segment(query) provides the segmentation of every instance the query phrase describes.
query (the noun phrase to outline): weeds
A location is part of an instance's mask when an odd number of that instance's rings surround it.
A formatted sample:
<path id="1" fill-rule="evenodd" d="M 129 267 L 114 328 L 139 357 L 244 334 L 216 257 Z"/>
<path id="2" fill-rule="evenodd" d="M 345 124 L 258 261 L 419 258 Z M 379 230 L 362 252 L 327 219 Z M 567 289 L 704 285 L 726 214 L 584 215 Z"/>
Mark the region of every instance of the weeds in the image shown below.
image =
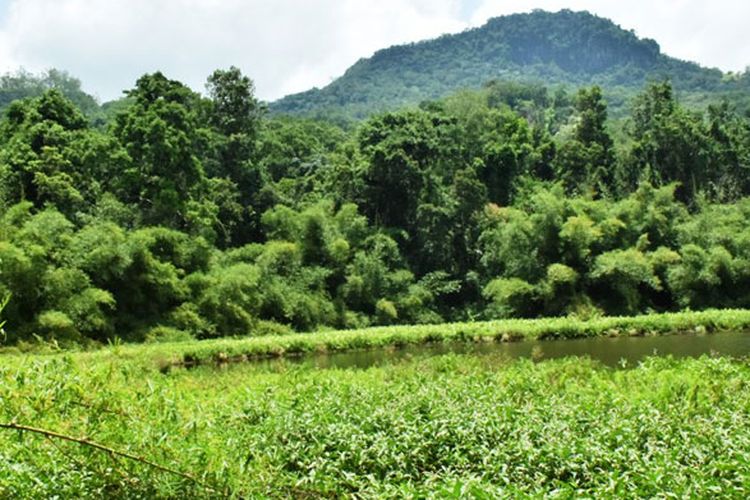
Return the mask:
<path id="1" fill-rule="evenodd" d="M 667 491 L 677 496 L 739 496 L 750 487 L 750 445 L 748 407 L 750 403 L 750 366 L 742 361 L 706 357 L 695 360 L 651 358 L 632 370 L 614 370 L 581 358 L 537 363 L 526 361 L 504 363 L 485 357 L 450 355 L 401 362 L 365 370 L 323 370 L 283 363 L 271 367 L 247 364 L 221 369 L 174 370 L 165 375 L 132 359 L 94 359 L 85 353 L 63 357 L 9 358 L 0 370 L 0 420 L 86 439 L 191 477 L 165 473 L 137 460 L 115 460 L 108 454 L 77 443 L 56 442 L 12 429 L 0 431 L 0 497 L 212 497 L 223 491 L 233 497 L 340 496 L 411 498 L 430 496 L 657 496 Z"/>

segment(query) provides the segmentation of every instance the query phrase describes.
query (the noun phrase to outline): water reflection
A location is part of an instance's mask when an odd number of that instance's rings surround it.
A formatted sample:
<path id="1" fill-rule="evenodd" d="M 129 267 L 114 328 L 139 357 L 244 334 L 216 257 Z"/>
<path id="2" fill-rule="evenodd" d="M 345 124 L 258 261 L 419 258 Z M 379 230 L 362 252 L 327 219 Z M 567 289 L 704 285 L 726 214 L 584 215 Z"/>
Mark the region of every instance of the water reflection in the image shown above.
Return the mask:
<path id="1" fill-rule="evenodd" d="M 750 356 L 750 331 L 724 333 L 673 335 L 672 336 L 597 338 L 506 343 L 464 343 L 434 344 L 303 356 L 251 362 L 256 366 L 274 369 L 290 365 L 301 365 L 308 368 L 325 369 L 335 368 L 346 369 L 360 369 L 408 361 L 421 358 L 451 353 L 475 355 L 487 358 L 488 362 L 499 363 L 515 359 L 526 358 L 539 361 L 576 356 L 586 356 L 612 367 L 632 367 L 648 356 L 699 357 L 705 354 L 710 355 L 736 357 Z"/>

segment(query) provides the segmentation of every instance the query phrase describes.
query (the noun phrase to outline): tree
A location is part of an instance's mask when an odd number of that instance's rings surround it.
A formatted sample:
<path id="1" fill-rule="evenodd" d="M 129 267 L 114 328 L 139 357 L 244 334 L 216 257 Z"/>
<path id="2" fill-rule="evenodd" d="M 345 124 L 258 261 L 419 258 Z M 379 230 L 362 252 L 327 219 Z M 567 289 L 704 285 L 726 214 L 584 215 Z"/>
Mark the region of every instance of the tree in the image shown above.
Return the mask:
<path id="1" fill-rule="evenodd" d="M 238 68 L 233 66 L 226 70 L 217 70 L 208 77 L 206 86 L 212 105 L 210 113 L 212 124 L 223 134 L 228 137 L 235 135 L 243 135 L 253 141 L 257 133 L 260 118 L 264 110 L 254 95 L 255 89 L 252 80 L 248 77 L 242 74 Z"/>
<path id="2" fill-rule="evenodd" d="M 8 73 L 0 76 L 0 110 L 4 111 L 13 101 L 39 97 L 49 90 L 57 90 L 73 103 L 89 117 L 97 113 L 99 109 L 99 105 L 93 97 L 82 90 L 81 81 L 64 71 L 53 69 L 37 74 L 33 74 L 22 69 L 14 73 Z"/>
<path id="3" fill-rule="evenodd" d="M 630 179 L 631 187 L 634 179 L 648 180 L 658 185 L 664 185 L 673 182 L 679 183 L 676 193 L 680 201 L 693 202 L 699 191 L 707 186 L 710 146 L 701 117 L 684 110 L 675 100 L 671 85 L 667 82 L 650 85 L 634 102 L 630 132 L 633 143 L 625 166 L 630 169 L 630 173 L 624 176 Z"/>
<path id="4" fill-rule="evenodd" d="M 601 90 L 597 85 L 589 89 L 581 89 L 576 96 L 575 105 L 577 120 L 572 139 L 564 142 L 559 149 L 556 162 L 559 178 L 565 182 L 568 192 L 583 193 L 588 189 L 598 193 L 606 193 L 612 190 L 614 175 L 614 163 L 613 141 L 606 128 L 607 114 L 607 106 L 603 99 Z"/>
<path id="5" fill-rule="evenodd" d="M 214 146 L 218 149 L 218 165 L 208 174 L 217 177 L 227 177 L 239 185 L 242 190 L 244 170 L 252 159 L 256 149 L 256 142 L 264 109 L 254 95 L 254 84 L 250 78 L 243 75 L 238 68 L 233 66 L 226 70 L 217 70 L 209 76 L 206 84 L 209 100 L 208 119 L 218 136 L 213 138 L 219 143 Z"/>
<path id="6" fill-rule="evenodd" d="M 0 173 L 4 180 L 2 188 L 3 202 L 8 205 L 27 199 L 39 209 L 48 204 L 56 207 L 67 215 L 72 216 L 92 205 L 100 195 L 102 182 L 105 175 L 104 168 L 110 163 L 108 158 L 118 157 L 119 148 L 115 143 L 102 140 L 101 134 L 89 129 L 87 120 L 71 101 L 64 97 L 62 93 L 53 89 L 36 98 L 13 102 L 6 112 L 6 119 L 0 127 Z"/>
<path id="7" fill-rule="evenodd" d="M 366 158 L 368 168 L 364 173 L 365 188 L 363 210 L 374 223 L 388 227 L 412 230 L 416 226 L 418 205 L 425 200 L 429 172 L 436 170 L 441 159 L 441 126 L 446 123 L 444 118 L 419 111 L 408 111 L 399 113 L 388 113 L 370 120 L 359 130 L 359 145 Z"/>
<path id="8" fill-rule="evenodd" d="M 130 157 L 131 161 L 122 174 L 118 193 L 124 201 L 138 205 L 142 210 L 144 223 L 180 228 L 187 227 L 187 205 L 205 178 L 203 167 L 196 154 L 201 138 L 197 109 L 199 97 L 179 82 L 168 79 L 159 72 L 139 78 L 135 88 L 126 94 L 135 101 L 125 112 L 117 117 L 113 132 L 125 148 Z"/>
<path id="9" fill-rule="evenodd" d="M 725 99 L 720 104 L 709 106 L 707 111 L 708 133 L 711 145 L 709 170 L 710 180 L 709 188 L 713 198 L 722 201 L 733 201 L 743 196 L 750 194 L 750 121 L 739 116 Z"/>

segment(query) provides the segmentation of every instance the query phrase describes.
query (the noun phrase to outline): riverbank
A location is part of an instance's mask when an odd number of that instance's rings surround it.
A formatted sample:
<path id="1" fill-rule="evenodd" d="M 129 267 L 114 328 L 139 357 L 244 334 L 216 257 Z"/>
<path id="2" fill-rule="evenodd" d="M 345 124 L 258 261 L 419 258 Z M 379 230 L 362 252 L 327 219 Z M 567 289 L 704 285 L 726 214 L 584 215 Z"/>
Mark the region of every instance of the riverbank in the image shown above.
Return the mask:
<path id="1" fill-rule="evenodd" d="M 528 340 L 570 339 L 603 336 L 627 336 L 666 335 L 686 333 L 710 333 L 718 331 L 741 330 L 750 328 L 750 310 L 708 310 L 710 311 L 656 314 L 628 317 L 606 317 L 584 321 L 571 318 L 553 318 L 425 325 L 383 327 L 354 330 L 319 332 L 278 336 L 231 338 L 171 343 L 114 345 L 97 351 L 74 353 L 75 357 L 88 362 L 104 361 L 118 359 L 137 361 L 151 367 L 167 370 L 172 367 L 295 356 L 313 353 L 327 353 L 437 343 L 470 342 L 514 342 Z"/>
<path id="2" fill-rule="evenodd" d="M 750 366 L 746 361 L 714 355 L 697 358 L 649 357 L 627 370 L 614 369 L 584 356 L 538 362 L 507 359 L 503 353 L 484 355 L 450 353 L 399 359 L 361 369 L 319 369 L 313 364 L 288 362 L 227 364 L 230 359 L 291 356 L 317 352 L 342 353 L 356 349 L 464 342 L 468 345 L 525 340 L 685 334 L 718 340 L 712 333 L 750 328 L 750 312 L 726 310 L 578 321 L 565 318 L 389 328 L 151 345 L 118 345 L 92 352 L 4 355 L 0 364 L 0 498 L 99 498 L 332 497 L 351 496 L 384 498 L 489 496 L 652 497 L 667 491 L 678 496 L 739 496 L 750 488 L 750 442 L 744 429 L 750 426 Z M 193 370 L 181 369 L 188 364 L 202 365 Z"/>

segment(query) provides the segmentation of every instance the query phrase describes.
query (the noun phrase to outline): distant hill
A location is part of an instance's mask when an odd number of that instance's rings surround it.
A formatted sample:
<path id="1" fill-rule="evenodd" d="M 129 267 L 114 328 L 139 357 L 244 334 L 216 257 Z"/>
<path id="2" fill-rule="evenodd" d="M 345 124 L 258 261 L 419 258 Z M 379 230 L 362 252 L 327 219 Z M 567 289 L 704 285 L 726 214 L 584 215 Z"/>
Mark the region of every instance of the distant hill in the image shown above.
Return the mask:
<path id="1" fill-rule="evenodd" d="M 14 73 L 7 73 L 0 76 L 0 114 L 15 100 L 39 96 L 49 89 L 56 89 L 60 91 L 73 102 L 87 115 L 91 116 L 99 112 L 99 105 L 96 99 L 82 90 L 81 81 L 65 71 L 53 69 L 37 74 L 30 73 L 22 69 Z"/>
<path id="2" fill-rule="evenodd" d="M 717 95 L 745 95 L 750 88 L 750 75 L 731 75 L 664 55 L 656 41 L 641 38 L 608 20 L 588 13 L 563 10 L 556 13 L 537 11 L 494 18 L 481 27 L 427 41 L 392 47 L 376 52 L 372 57 L 359 60 L 340 77 L 327 86 L 288 96 L 270 104 L 271 112 L 319 116 L 327 114 L 358 118 L 380 111 L 441 97 L 462 88 L 478 88 L 490 80 L 497 80 L 574 87 L 595 84 L 604 87 L 613 107 L 620 106 L 649 81 L 669 79 L 687 102 L 699 103 Z"/>

